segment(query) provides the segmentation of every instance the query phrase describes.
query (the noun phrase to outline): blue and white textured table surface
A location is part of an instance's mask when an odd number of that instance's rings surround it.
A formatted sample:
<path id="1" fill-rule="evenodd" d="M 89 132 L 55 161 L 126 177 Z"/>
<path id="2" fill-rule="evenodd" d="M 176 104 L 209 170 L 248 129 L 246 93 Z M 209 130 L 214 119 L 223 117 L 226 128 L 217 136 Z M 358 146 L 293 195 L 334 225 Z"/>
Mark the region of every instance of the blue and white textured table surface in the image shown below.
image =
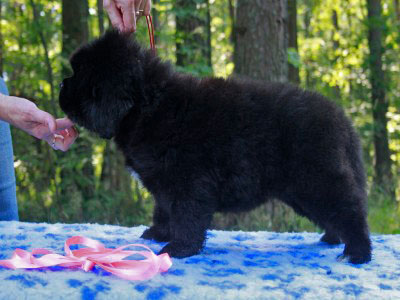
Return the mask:
<path id="1" fill-rule="evenodd" d="M 314 233 L 231 232 L 219 231 L 209 231 L 206 247 L 200 255 L 184 259 L 173 259 L 173 265 L 169 271 L 146 281 L 129 281 L 118 278 L 96 267 L 93 272 L 86 273 L 78 268 L 74 270 L 58 267 L 42 270 L 11 270 L 0 267 L 0 299 L 174 299 L 378 299 L 400 299 L 400 235 L 373 235 L 373 258 L 370 263 L 362 265 L 353 265 L 349 263 L 336 261 L 336 257 L 343 252 L 343 245 L 331 246 L 319 242 L 320 234 Z M 63 247 L 65 240 L 74 235 L 80 235 L 99 240 L 110 248 L 132 243 L 146 244 L 156 253 L 166 244 L 142 240 L 139 237 L 146 227 L 142 226 L 131 228 L 107 225 L 87 224 L 38 224 L 18 222 L 0 222 L 0 259 L 8 259 L 16 247 L 30 251 L 34 248 L 46 248 L 64 255 Z"/>

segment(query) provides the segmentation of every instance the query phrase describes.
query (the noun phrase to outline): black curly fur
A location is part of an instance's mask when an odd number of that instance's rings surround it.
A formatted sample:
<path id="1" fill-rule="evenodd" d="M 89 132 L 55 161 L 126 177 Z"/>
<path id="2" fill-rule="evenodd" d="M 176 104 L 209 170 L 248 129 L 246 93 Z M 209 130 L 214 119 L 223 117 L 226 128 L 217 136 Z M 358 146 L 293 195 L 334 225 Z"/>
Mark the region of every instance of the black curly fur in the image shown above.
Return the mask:
<path id="1" fill-rule="evenodd" d="M 359 139 L 349 120 L 340 108 L 320 95 L 287 84 L 215 78 L 201 79 L 175 72 L 168 63 L 163 62 L 150 51 L 142 49 L 130 36 L 111 31 L 101 38 L 79 49 L 70 60 L 75 75 L 64 80 L 60 95 L 60 106 L 73 121 L 105 138 L 113 137 L 125 156 L 127 165 L 138 173 L 145 187 L 155 196 L 154 225 L 143 233 L 143 238 L 169 242 L 161 252 L 167 252 L 174 257 L 185 257 L 199 253 L 205 241 L 205 233 L 210 224 L 214 212 L 240 211 L 249 210 L 273 198 L 279 199 L 326 230 L 323 241 L 334 244 L 345 242 L 344 256 L 354 263 L 365 263 L 371 260 L 371 248 L 366 217 L 366 182 Z"/>

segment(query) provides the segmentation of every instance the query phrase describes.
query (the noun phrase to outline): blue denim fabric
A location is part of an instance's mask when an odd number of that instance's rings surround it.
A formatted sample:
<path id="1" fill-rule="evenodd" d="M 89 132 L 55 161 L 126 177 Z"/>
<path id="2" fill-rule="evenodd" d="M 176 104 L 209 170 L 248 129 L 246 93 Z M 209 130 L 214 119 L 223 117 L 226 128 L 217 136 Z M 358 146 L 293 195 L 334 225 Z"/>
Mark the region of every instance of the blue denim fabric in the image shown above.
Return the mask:
<path id="1" fill-rule="evenodd" d="M 16 196 L 16 185 L 14 169 L 13 151 L 9 124 L 2 121 L 0 121 L 0 220 L 18 220 L 18 210 Z M 0 78 L 0 93 L 8 95 L 8 90 L 2 78 Z"/>

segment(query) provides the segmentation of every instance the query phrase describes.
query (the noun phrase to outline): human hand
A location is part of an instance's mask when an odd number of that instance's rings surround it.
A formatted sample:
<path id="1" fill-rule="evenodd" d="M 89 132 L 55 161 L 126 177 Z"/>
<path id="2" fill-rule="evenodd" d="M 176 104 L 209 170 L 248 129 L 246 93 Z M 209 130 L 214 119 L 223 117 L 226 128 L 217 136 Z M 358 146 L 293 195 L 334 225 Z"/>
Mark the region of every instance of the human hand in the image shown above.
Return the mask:
<path id="1" fill-rule="evenodd" d="M 22 98 L 2 95 L 1 104 L 1 109 L 3 113 L 1 118 L 9 123 L 35 137 L 39 139 L 44 140 L 51 145 L 53 149 L 58 150 L 67 151 L 78 136 L 78 133 L 74 127 L 72 122 L 67 118 L 55 120 L 53 116 L 46 112 L 41 110 L 32 102 L 26 99 Z"/>
<path id="2" fill-rule="evenodd" d="M 70 147 L 75 141 L 79 135 L 79 134 L 72 121 L 67 118 L 63 118 L 61 119 L 57 119 L 56 122 L 57 127 L 56 134 L 54 134 L 51 143 L 52 148 L 56 150 L 60 150 L 64 152 L 68 150 Z"/>
<path id="3" fill-rule="evenodd" d="M 121 31 L 128 32 L 132 32 L 136 31 L 136 23 L 137 19 L 143 15 L 150 16 L 151 4 L 151 0 L 103 0 L 103 5 L 109 15 L 112 25 L 117 28 Z"/>

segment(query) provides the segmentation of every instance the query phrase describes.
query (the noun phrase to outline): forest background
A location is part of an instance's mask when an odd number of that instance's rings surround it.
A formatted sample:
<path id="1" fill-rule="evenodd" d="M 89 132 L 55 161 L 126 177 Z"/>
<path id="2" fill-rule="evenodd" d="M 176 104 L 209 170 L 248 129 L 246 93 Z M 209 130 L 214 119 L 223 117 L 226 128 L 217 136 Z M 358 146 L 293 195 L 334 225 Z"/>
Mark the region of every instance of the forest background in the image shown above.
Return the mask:
<path id="1" fill-rule="evenodd" d="M 178 70 L 201 76 L 245 76 L 261 80 L 291 82 L 307 89 L 318 91 L 342 106 L 353 121 L 362 139 L 364 158 L 368 174 L 369 208 L 369 221 L 372 232 L 387 233 L 400 233 L 399 179 L 400 171 L 400 0 L 154 0 L 152 13 L 156 29 L 156 44 L 160 57 L 173 62 Z M 36 222 L 94 222 L 126 225 L 151 224 L 153 197 L 130 177 L 124 166 L 123 158 L 112 141 L 103 141 L 82 129 L 76 144 L 66 153 L 53 151 L 47 144 L 35 139 L 21 131 L 12 128 L 20 220 Z M 63 116 L 58 104 L 58 83 L 70 73 L 68 58 L 79 45 L 95 38 L 111 26 L 101 0 L 0 0 L 0 72 L 5 79 L 11 94 L 32 100 L 41 108 L 58 117 Z M 277 201 L 273 201 L 249 213 L 216 215 L 213 222 L 213 228 L 226 229 L 290 231 L 319 230 L 314 225 Z M 149 44 L 145 19 L 139 21 L 136 37 L 145 46 Z"/>

